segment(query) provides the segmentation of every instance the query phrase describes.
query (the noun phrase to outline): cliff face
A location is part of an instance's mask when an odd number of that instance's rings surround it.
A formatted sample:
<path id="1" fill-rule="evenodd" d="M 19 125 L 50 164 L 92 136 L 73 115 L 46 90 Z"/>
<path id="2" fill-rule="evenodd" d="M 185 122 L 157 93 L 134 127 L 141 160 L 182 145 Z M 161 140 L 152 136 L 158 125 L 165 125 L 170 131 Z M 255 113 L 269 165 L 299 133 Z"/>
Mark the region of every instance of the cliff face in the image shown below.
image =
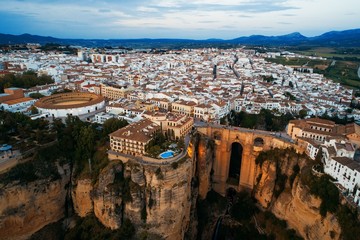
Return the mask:
<path id="1" fill-rule="evenodd" d="M 200 199 L 205 199 L 208 191 L 211 189 L 211 172 L 213 164 L 214 152 L 214 144 L 213 140 L 210 139 L 203 136 L 198 139 L 194 144 L 196 144 L 196 152 L 195 150 L 197 163 L 196 165 L 197 171 L 197 175 L 199 182 L 199 195 Z"/>
<path id="2" fill-rule="evenodd" d="M 64 172 L 64 168 L 58 167 L 61 178 L 53 181 L 49 179 L 35 181 L 30 183 L 21 185 L 15 182 L 2 187 L 0 191 L 0 233 L 1 239 L 26 239 L 32 234 L 48 224 L 59 220 L 64 217 L 65 202 L 67 191 L 66 186 L 69 182 L 70 176 L 69 177 L 70 172 L 68 168 Z"/>
<path id="3" fill-rule="evenodd" d="M 189 159 L 182 159 L 175 170 L 173 166 L 163 166 L 159 167 L 155 166 L 141 165 L 130 161 L 124 164 L 122 162 L 112 161 L 101 173 L 97 184 L 92 194 L 93 210 L 97 218 L 107 227 L 112 229 L 116 229 L 120 227 L 124 218 L 129 218 L 138 231 L 145 230 L 151 233 L 159 235 L 166 239 L 183 239 L 185 232 L 187 229 L 190 221 L 191 195 L 190 185 L 192 176 L 192 161 Z M 80 198 L 88 203 L 88 195 L 83 193 L 84 191 L 77 190 L 74 202 L 78 202 L 78 206 L 81 201 L 78 196 L 85 196 Z M 78 212 L 84 213 L 89 211 L 90 207 L 83 209 L 77 206 Z M 78 183 L 78 187 L 84 184 Z M 88 207 L 92 204 L 86 204 Z"/>
<path id="4" fill-rule="evenodd" d="M 93 203 L 91 197 L 91 192 L 93 189 L 93 187 L 90 179 L 84 179 L 82 180 L 78 180 L 76 186 L 73 187 L 72 196 L 74 209 L 77 214 L 81 217 L 85 217 L 87 214 L 92 212 L 93 210 Z"/>
<path id="5" fill-rule="evenodd" d="M 258 172 L 257 184 L 254 190 L 255 197 L 263 207 L 274 213 L 278 218 L 286 220 L 289 227 L 295 229 L 304 239 L 339 239 L 341 230 L 339 225 L 334 215 L 328 213 L 325 218 L 322 218 L 319 211 L 321 200 L 311 195 L 309 189 L 301 183 L 299 176 L 294 173 L 294 166 L 298 165 L 301 173 L 301 170 L 306 163 L 306 159 L 290 156 L 285 156 L 276 163 L 275 161 L 265 160 L 261 166 L 257 165 L 257 174 Z M 284 183 L 279 183 L 279 178 L 286 179 Z M 282 184 L 283 190 L 279 190 Z"/>
<path id="6" fill-rule="evenodd" d="M 118 186 L 114 184 L 116 175 L 123 173 L 123 165 L 121 164 L 110 163 L 100 174 L 98 183 L 94 190 L 94 196 L 93 200 L 94 210 L 95 215 L 103 225 L 112 229 L 116 229 L 120 227 L 122 222 L 122 208 L 123 204 L 121 188 L 122 188 L 122 184 Z"/>
<path id="7" fill-rule="evenodd" d="M 302 236 L 306 239 L 339 239 L 341 230 L 339 225 L 334 215 L 328 213 L 325 218 L 322 218 L 319 212 L 319 208 L 321 203 L 320 199 L 310 195 L 309 190 L 299 182 L 299 178 L 297 178 L 294 183 L 294 187 L 291 191 L 287 191 L 281 194 L 272 207 L 272 211 L 278 218 L 285 219 L 290 227 L 296 229 L 299 233 Z M 333 237 L 330 236 L 331 232 L 333 233 Z"/>

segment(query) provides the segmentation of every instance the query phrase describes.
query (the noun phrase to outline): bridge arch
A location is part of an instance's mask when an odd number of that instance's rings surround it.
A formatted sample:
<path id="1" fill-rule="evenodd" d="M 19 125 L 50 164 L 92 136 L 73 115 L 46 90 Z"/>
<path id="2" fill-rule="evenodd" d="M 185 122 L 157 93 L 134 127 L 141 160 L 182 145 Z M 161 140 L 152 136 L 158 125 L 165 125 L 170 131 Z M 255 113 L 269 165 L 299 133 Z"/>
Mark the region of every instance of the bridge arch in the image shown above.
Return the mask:
<path id="1" fill-rule="evenodd" d="M 238 186 L 240 181 L 241 166 L 242 164 L 243 147 L 240 143 L 235 141 L 231 145 L 230 163 L 229 164 L 228 175 L 227 182 L 232 185 Z"/>

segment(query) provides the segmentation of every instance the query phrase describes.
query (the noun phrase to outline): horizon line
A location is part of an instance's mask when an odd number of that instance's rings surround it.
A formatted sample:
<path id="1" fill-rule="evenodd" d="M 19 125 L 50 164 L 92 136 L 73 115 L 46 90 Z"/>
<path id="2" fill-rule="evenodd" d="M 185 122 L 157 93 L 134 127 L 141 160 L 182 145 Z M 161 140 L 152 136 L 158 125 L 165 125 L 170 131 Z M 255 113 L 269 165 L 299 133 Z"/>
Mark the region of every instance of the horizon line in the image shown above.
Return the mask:
<path id="1" fill-rule="evenodd" d="M 198 41 L 213 40 L 226 41 L 233 40 L 238 38 L 256 36 L 274 37 L 285 36 L 297 33 L 307 38 L 315 37 L 320 36 L 326 33 L 333 32 L 340 32 L 356 30 L 360 30 L 360 26 L 359 28 L 346 29 L 342 30 L 333 30 L 321 33 L 322 34 L 311 36 L 306 36 L 301 33 L 302 32 L 296 31 L 285 34 L 279 35 L 266 35 L 260 34 L 244 35 L 237 37 L 229 39 L 215 38 L 210 37 L 210 38 L 199 39 L 189 38 L 183 37 L 185 38 L 173 38 L 169 37 L 155 38 L 142 37 L 136 38 L 85 38 L 65 37 L 59 37 L 42 35 L 27 33 L 16 34 L 6 33 L 0 33 L 0 34 L 16 36 L 28 35 L 32 36 L 45 37 L 60 39 L 73 40 L 187 40 Z"/>

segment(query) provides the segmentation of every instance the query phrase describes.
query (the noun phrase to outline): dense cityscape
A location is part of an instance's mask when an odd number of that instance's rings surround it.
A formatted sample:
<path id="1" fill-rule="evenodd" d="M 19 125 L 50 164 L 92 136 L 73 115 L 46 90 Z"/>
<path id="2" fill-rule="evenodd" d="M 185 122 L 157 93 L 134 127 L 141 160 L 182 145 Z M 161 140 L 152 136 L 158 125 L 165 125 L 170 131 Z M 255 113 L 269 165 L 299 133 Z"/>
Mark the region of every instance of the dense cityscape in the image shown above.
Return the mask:
<path id="1" fill-rule="evenodd" d="M 13 0 L 0 3 L 0 162 L 0 240 L 235 240 L 239 239 L 260 240 L 354 240 L 360 235 L 360 16 L 357 12 L 359 1 L 330 2 L 325 0 L 226 0 L 222 1 L 208 0 L 187 1 L 179 0 L 137 1 L 39 0 Z"/>
<path id="2" fill-rule="evenodd" d="M 2 111 L 24 114 L 34 121 L 46 120 L 56 123 L 58 118 L 64 122 L 71 121 L 71 116 L 107 129 L 115 121 L 119 121 L 104 139 L 110 143 L 106 153 L 109 160 L 126 162 L 131 161 L 142 165 L 171 166 L 176 169 L 187 156 L 191 156 L 190 139 L 196 129 L 209 128 L 226 128 L 232 131 L 249 132 L 278 138 L 305 153 L 316 164 L 311 167 L 315 175 L 327 174 L 333 178 L 340 192 L 352 207 L 360 206 L 360 164 L 356 150 L 360 143 L 360 128 L 355 122 L 360 120 L 360 111 L 352 106 L 359 100 L 354 90 L 314 72 L 314 68 L 306 65 L 290 66 L 269 62 L 278 58 L 327 61 L 326 58 L 301 55 L 286 51 L 260 53 L 255 50 L 242 48 L 232 49 L 207 48 L 158 51 L 149 49 L 132 50 L 120 49 L 96 49 L 75 47 L 77 54 L 64 53 L 61 47 L 52 51 L 42 51 L 39 44 L 26 44 L 27 49 L 4 51 L 0 56 L 3 93 L 0 97 Z M 13 141 L 13 137 L 4 137 L 9 141 L 1 146 L 1 171 L 5 172 L 28 159 L 30 149 L 44 146 L 44 138 L 61 142 L 60 137 L 52 139 L 50 127 L 48 132 L 36 135 L 36 142 L 31 144 L 19 144 Z M 245 185 L 240 178 L 241 166 L 233 162 L 234 155 L 243 162 L 242 148 L 235 150 L 232 144 L 228 179 L 230 186 Z M 91 173 L 93 167 L 89 158 L 89 166 L 86 162 L 79 165 Z M 253 146 L 264 146 L 263 138 L 256 138 Z M 164 178 L 159 167 L 155 175 L 160 179 Z M 25 82 L 31 76 L 34 82 Z M 222 138 L 214 134 L 215 141 Z M 218 186 L 213 182 L 215 191 Z M 239 127 L 253 128 L 248 130 Z"/>
<path id="3" fill-rule="evenodd" d="M 291 67 L 267 62 L 265 58 L 274 58 L 281 55 L 291 58 L 306 57 L 288 52 L 278 53 L 257 53 L 253 50 L 235 49 L 226 50 L 218 49 L 197 49 L 173 51 L 169 51 L 163 54 L 156 54 L 137 51 L 111 50 L 106 53 L 96 53 L 95 49 L 79 49 L 77 57 L 71 55 L 30 51 L 18 51 L 1 55 L 1 60 L 5 68 L 1 73 L 21 73 L 28 70 L 36 71 L 40 75 L 48 75 L 54 79 L 54 84 L 30 88 L 23 91 L 26 98 L 32 93 L 40 93 L 47 96 L 56 90 L 68 89 L 73 91 L 88 92 L 100 94 L 111 101 L 106 108 L 106 112 L 128 113 L 134 115 L 141 113 L 141 108 L 137 109 L 132 107 L 132 103 L 139 101 L 146 105 L 153 105 L 159 109 L 169 110 L 207 121 L 216 123 L 232 110 L 258 114 L 261 109 L 275 110 L 280 114 L 290 113 L 297 115 L 301 110 L 308 116 L 320 116 L 325 115 L 360 119 L 359 110 L 355 109 L 350 111 L 350 103 L 359 99 L 353 99 L 353 89 L 344 87 L 320 74 L 313 73 L 313 69 L 305 66 Z M 23 112 L 34 103 L 30 101 L 14 104 L 1 103 L 5 110 L 10 110 L 14 112 Z M 124 102 L 113 107 L 116 101 Z M 308 60 L 316 58 L 311 56 Z"/>

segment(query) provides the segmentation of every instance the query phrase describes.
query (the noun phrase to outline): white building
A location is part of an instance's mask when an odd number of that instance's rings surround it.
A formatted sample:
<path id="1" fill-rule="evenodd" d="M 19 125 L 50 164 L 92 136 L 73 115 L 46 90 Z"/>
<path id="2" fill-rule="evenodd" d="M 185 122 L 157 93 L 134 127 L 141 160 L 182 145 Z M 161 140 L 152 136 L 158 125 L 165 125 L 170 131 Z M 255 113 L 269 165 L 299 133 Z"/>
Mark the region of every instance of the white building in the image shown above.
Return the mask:
<path id="1" fill-rule="evenodd" d="M 117 116 L 113 114 L 102 112 L 101 113 L 95 114 L 94 121 L 95 122 L 99 124 L 104 124 L 105 121 L 112 118 L 116 118 Z"/>
<path id="2" fill-rule="evenodd" d="M 22 99 L 10 100 L 0 104 L 0 108 L 1 107 L 5 110 L 11 112 L 25 112 L 38 100 L 31 98 L 20 98 Z"/>
<path id="3" fill-rule="evenodd" d="M 335 179 L 340 184 L 351 192 L 353 191 L 355 187 L 360 187 L 360 164 L 354 160 L 353 160 L 355 152 L 353 145 L 349 142 L 332 139 L 329 141 L 325 141 L 323 149 L 323 153 L 324 171 Z"/>

